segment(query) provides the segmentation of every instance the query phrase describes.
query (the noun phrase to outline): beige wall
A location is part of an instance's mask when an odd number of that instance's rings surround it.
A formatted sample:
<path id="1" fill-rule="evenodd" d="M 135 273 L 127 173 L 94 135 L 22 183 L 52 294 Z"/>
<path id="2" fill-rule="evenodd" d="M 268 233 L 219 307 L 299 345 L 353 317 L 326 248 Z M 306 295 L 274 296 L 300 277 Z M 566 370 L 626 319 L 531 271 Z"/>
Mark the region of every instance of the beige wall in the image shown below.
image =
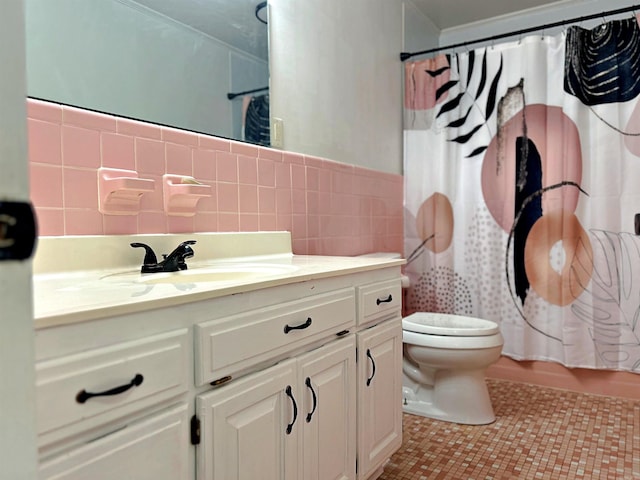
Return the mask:
<path id="1" fill-rule="evenodd" d="M 328 158 L 345 163 L 362 166 L 390 173 L 402 173 L 402 65 L 398 57 L 403 45 L 402 0 L 271 0 L 269 13 L 271 34 L 270 53 L 271 87 L 271 115 L 284 120 L 284 149 Z"/>

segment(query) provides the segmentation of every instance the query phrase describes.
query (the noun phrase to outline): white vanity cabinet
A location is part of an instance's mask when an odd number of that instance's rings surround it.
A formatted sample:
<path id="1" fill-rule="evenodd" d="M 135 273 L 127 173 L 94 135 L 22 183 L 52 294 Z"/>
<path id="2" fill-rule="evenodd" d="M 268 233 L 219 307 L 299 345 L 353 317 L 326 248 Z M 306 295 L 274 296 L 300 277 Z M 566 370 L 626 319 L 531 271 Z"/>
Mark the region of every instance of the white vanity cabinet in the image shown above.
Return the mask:
<path id="1" fill-rule="evenodd" d="M 197 450 L 198 479 L 217 480 L 252 480 L 257 478 L 269 480 L 355 479 L 355 442 L 356 410 L 354 334 L 256 373 L 244 377 L 230 384 L 198 396 L 196 409 L 200 422 L 201 442 Z"/>
<path id="2" fill-rule="evenodd" d="M 399 280 L 393 279 L 371 283 L 357 287 L 358 307 L 358 328 L 357 339 L 358 363 L 357 401 L 358 405 L 358 478 L 364 480 L 377 477 L 382 471 L 384 464 L 402 444 L 402 342 L 401 311 L 401 285 Z"/>
<path id="3" fill-rule="evenodd" d="M 330 257 L 319 260 L 300 258 L 298 277 L 287 276 L 259 284 L 235 285 L 227 289 L 165 283 L 130 287 L 122 297 L 131 304 L 95 313 L 72 312 L 47 323 L 41 319 L 36 331 L 37 422 L 41 480 L 341 480 L 373 480 L 401 442 L 401 375 L 400 264 Z M 163 298 L 163 291 L 177 298 Z"/>

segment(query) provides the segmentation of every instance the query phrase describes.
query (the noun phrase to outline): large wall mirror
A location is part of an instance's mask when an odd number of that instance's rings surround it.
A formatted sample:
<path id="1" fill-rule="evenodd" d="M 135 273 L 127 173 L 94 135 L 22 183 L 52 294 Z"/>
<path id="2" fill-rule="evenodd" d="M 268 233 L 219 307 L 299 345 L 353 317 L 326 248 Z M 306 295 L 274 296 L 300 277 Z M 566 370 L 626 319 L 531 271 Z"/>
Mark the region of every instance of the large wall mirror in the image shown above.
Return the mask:
<path id="1" fill-rule="evenodd" d="M 253 0 L 26 0 L 27 92 L 29 96 L 213 135 L 269 145 L 269 79 L 266 1 Z M 247 92 L 230 99 L 228 94 Z"/>

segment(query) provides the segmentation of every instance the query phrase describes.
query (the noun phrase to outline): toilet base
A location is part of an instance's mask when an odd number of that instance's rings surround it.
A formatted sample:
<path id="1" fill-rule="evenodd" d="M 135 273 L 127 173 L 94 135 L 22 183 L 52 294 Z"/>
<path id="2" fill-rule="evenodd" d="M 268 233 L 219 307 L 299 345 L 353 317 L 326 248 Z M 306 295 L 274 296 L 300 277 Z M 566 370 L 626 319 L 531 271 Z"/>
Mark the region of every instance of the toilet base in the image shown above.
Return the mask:
<path id="1" fill-rule="evenodd" d="M 457 418 L 448 412 L 444 412 L 438 409 L 431 403 L 420 401 L 413 401 L 405 400 L 403 403 L 403 412 L 437 420 L 445 421 L 454 423 L 470 425 L 484 425 L 493 423 L 496 419 L 495 415 L 493 413 L 482 418 L 476 418 L 471 421 L 467 418 Z"/>
<path id="2" fill-rule="evenodd" d="M 493 409 L 484 377 L 484 369 L 469 371 L 437 371 L 432 385 L 417 384 L 405 376 L 403 383 L 403 412 L 449 422 L 471 425 L 483 425 L 493 423 L 496 419 Z M 445 407 L 440 409 L 439 405 Z"/>

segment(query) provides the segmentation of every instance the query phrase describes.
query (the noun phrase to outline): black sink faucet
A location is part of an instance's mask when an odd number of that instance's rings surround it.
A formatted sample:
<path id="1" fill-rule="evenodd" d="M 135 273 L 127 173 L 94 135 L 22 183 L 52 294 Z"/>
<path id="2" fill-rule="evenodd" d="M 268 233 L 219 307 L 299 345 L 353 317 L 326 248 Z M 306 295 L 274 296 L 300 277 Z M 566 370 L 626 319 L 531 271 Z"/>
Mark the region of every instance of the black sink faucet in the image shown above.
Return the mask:
<path id="1" fill-rule="evenodd" d="M 152 248 L 144 243 L 130 243 L 131 247 L 145 249 L 145 255 L 141 269 L 141 273 L 173 272 L 187 269 L 186 259 L 193 257 L 194 252 L 190 245 L 196 244 L 196 240 L 189 240 L 179 244 L 170 254 L 163 254 L 163 260 L 159 263 Z"/>

